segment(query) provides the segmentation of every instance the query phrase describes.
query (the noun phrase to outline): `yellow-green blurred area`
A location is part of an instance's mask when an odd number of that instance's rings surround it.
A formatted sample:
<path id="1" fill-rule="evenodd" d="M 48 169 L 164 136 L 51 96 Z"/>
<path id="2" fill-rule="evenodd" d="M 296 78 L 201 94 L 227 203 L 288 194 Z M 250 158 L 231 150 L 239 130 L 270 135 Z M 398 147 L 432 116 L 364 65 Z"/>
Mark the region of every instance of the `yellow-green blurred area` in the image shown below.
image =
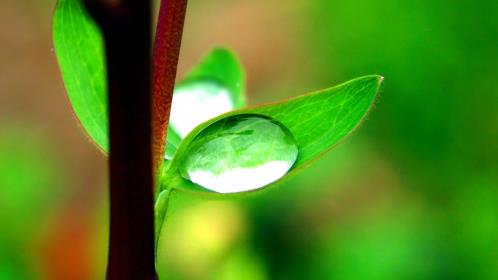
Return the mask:
<path id="1" fill-rule="evenodd" d="M 498 0 L 375 0 L 290 0 L 284 1 L 250 0 L 190 0 L 180 60 L 179 77 L 213 46 L 226 45 L 236 50 L 247 69 L 250 104 L 281 99 L 328 87 L 364 74 L 380 74 L 386 77 L 380 98 L 368 120 L 353 136 L 306 170 L 279 187 L 239 200 L 212 200 L 174 192 L 158 252 L 158 270 L 162 279 L 221 279 L 225 280 L 314 279 L 498 279 Z M 107 171 L 105 159 L 81 131 L 67 100 L 52 49 L 50 26 L 54 0 L 0 0 L 0 280 L 19 279 L 104 279 L 106 252 L 106 193 Z"/>

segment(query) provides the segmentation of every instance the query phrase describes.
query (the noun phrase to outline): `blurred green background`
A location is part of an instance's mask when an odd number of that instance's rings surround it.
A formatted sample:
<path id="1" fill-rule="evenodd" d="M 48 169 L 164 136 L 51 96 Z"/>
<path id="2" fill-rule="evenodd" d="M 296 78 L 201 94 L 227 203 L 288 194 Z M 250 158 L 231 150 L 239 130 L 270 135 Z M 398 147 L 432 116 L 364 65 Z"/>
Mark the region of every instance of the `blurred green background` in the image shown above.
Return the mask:
<path id="1" fill-rule="evenodd" d="M 310 168 L 278 188 L 241 200 L 210 201 L 185 195 L 174 195 L 159 253 L 158 270 L 164 279 L 498 279 L 498 2 L 494 0 L 424 0 L 420 1 L 376 0 L 288 0 L 284 1 L 248 0 L 190 0 L 181 55 L 179 77 L 214 45 L 225 45 L 234 49 L 247 67 L 249 101 L 253 104 L 297 95 L 336 84 L 364 74 L 383 74 L 386 78 L 379 100 L 369 119 L 357 133 Z M 104 279 L 106 241 L 106 160 L 80 130 L 67 101 L 52 49 L 50 27 L 54 0 L 1 0 L 0 9 L 0 279 Z"/>

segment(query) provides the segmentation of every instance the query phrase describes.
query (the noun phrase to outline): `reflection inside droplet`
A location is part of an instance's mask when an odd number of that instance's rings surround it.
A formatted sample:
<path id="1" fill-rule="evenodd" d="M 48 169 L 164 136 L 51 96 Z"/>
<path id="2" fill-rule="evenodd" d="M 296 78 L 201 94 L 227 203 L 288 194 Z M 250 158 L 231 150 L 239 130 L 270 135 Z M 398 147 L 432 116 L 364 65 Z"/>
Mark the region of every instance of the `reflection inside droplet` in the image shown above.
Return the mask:
<path id="1" fill-rule="evenodd" d="M 211 80 L 196 81 L 181 85 L 176 88 L 173 97 L 170 118 L 170 127 L 175 130 L 181 138 L 184 138 L 190 131 L 203 122 L 227 112 L 231 111 L 234 107 L 229 91 L 219 83 Z"/>
<path id="2" fill-rule="evenodd" d="M 290 131 L 282 124 L 266 116 L 246 114 L 224 118 L 212 124 L 199 133 L 192 141 L 187 149 L 189 153 L 181 159 L 180 170 L 182 176 L 199 185 L 210 190 L 221 193 L 233 193 L 247 191 L 261 188 L 277 180 L 286 174 L 295 162 L 298 155 L 298 148 Z"/>

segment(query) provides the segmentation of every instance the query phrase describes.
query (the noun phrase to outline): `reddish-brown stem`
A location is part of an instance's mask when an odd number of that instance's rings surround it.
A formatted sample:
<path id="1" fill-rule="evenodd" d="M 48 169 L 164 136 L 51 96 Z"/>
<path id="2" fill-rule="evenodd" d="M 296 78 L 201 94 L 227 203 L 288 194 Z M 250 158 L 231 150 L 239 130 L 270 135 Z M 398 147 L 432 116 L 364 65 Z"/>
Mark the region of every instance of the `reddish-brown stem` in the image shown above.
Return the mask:
<path id="1" fill-rule="evenodd" d="M 159 172 L 163 159 L 163 155 L 165 147 L 167 130 L 172 101 L 172 96 L 174 88 L 181 43 L 183 28 L 187 5 L 187 0 L 161 0 L 160 8 L 157 25 L 154 50 L 153 87 L 153 141 L 155 170 Z"/>
<path id="2" fill-rule="evenodd" d="M 107 280 L 156 280 L 154 245 L 153 177 L 151 110 L 152 106 L 151 89 L 151 27 L 151 0 L 85 0 L 86 5 L 99 24 L 103 32 L 105 41 L 108 82 L 110 142 L 110 237 Z"/>

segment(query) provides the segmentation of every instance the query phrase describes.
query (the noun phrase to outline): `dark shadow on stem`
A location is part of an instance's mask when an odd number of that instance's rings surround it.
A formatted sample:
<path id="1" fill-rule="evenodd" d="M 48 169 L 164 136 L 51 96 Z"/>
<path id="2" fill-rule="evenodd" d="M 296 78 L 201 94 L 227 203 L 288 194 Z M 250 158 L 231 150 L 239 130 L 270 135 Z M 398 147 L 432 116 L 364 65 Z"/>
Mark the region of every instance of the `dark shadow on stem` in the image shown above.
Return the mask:
<path id="1" fill-rule="evenodd" d="M 107 280 L 149 280 L 156 279 L 154 255 L 153 180 L 152 130 L 151 64 L 151 3 L 147 0 L 84 0 L 86 5 L 102 29 L 106 47 L 106 57 L 108 81 L 110 134 L 110 237 Z"/>

